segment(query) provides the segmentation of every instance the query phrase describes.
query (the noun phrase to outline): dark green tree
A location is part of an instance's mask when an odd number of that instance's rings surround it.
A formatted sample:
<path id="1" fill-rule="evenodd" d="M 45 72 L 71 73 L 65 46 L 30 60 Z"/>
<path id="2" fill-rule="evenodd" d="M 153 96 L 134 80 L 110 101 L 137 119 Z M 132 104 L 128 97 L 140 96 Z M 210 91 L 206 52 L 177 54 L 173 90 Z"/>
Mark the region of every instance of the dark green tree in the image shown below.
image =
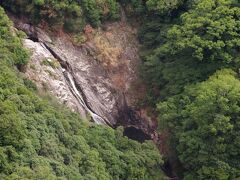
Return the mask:
<path id="1" fill-rule="evenodd" d="M 206 81 L 198 84 L 187 87 L 182 94 L 170 98 L 166 101 L 158 104 L 158 109 L 160 113 L 159 119 L 161 127 L 168 131 L 172 134 L 171 143 L 171 148 L 176 147 L 178 156 L 186 172 L 184 175 L 184 179 L 234 179 L 240 177 L 239 156 L 240 153 L 239 148 L 240 142 L 239 135 L 240 123 L 239 125 L 240 109 L 239 101 L 240 97 L 240 82 L 236 73 L 229 69 L 225 69 L 217 72 Z"/>

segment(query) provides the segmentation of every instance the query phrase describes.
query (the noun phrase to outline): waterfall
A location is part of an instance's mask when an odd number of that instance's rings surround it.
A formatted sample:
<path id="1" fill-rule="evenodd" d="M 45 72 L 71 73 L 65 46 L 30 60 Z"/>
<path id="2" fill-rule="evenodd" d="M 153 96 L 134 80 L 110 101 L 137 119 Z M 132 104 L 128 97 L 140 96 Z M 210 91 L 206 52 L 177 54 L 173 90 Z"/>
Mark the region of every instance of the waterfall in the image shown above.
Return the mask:
<path id="1" fill-rule="evenodd" d="M 84 100 L 82 96 L 79 92 L 77 88 L 73 78 L 71 74 L 65 69 L 62 70 L 65 72 L 63 72 L 68 84 L 70 89 L 74 95 L 77 99 L 78 101 L 85 109 L 90 115 L 96 124 L 103 124 L 107 125 L 107 123 L 108 121 L 103 119 L 103 118 L 92 111 L 87 105 Z"/>
<path id="2" fill-rule="evenodd" d="M 111 126 L 111 123 L 106 119 L 102 118 L 102 117 L 91 110 L 88 105 L 85 101 L 82 95 L 79 91 L 79 87 L 78 89 L 77 86 L 71 73 L 71 68 L 68 63 L 63 60 L 58 54 L 54 52 L 54 50 L 49 47 L 46 43 L 41 43 L 41 46 L 50 52 L 59 62 L 62 67 L 63 71 L 63 74 L 66 80 L 68 86 L 74 96 L 77 100 L 80 105 L 87 111 L 95 123 L 101 125 L 107 125 Z"/>

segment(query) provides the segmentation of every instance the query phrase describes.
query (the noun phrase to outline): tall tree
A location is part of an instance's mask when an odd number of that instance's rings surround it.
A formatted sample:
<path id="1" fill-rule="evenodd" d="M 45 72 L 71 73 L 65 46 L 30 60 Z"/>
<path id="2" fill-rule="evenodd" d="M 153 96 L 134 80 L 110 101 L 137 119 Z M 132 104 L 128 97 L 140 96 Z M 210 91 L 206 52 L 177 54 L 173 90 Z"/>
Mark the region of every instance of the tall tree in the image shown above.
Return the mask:
<path id="1" fill-rule="evenodd" d="M 198 84 L 187 87 L 182 94 L 170 98 L 166 101 L 158 104 L 158 109 L 160 113 L 159 119 L 161 127 L 168 130 L 172 135 L 171 144 L 172 148 L 176 147 L 178 156 L 182 164 L 186 171 L 185 175 L 185 179 L 234 179 L 240 177 L 240 155 L 240 141 L 239 137 L 240 133 L 240 81 L 236 73 L 229 69 L 225 69 L 217 72 L 206 81 Z"/>

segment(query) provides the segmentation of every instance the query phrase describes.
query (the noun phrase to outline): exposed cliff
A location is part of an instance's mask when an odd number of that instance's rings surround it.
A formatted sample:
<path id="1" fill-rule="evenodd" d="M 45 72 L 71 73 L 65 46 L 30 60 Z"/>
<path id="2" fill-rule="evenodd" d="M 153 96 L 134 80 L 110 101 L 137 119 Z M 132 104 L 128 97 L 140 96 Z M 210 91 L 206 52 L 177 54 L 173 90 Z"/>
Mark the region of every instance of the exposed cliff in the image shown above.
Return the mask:
<path id="1" fill-rule="evenodd" d="M 139 56 L 139 45 L 136 34 L 137 30 L 127 23 L 123 11 L 121 22 L 107 23 L 102 28 L 96 29 L 89 28 L 85 31 L 84 38 L 87 40 L 83 43 L 79 44 L 74 43 L 72 37 L 62 32 L 60 33 L 46 32 L 37 27 L 34 27 L 28 24 L 27 21 L 21 20 L 12 17 L 15 23 L 16 28 L 20 29 L 26 33 L 28 37 L 24 42 L 25 47 L 32 51 L 31 61 L 26 70 L 26 76 L 35 82 L 40 89 L 44 89 L 48 91 L 72 109 L 79 112 L 84 117 L 90 116 L 97 124 L 106 124 L 113 127 L 120 125 L 127 127 L 133 127 L 144 132 L 143 136 L 147 139 L 154 135 L 154 128 L 150 119 L 146 115 L 142 116 L 134 107 L 137 100 L 132 89 L 132 84 L 138 79 L 138 66 L 141 62 Z"/>

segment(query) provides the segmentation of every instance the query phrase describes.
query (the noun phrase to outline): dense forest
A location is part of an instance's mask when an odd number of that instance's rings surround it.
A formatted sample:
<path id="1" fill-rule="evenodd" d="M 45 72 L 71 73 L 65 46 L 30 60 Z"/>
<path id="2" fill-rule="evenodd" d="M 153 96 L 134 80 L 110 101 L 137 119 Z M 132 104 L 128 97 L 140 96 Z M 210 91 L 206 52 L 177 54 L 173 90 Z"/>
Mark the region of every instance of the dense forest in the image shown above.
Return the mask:
<path id="1" fill-rule="evenodd" d="M 240 160 L 239 141 L 239 105 L 240 92 L 238 87 L 239 83 L 239 60 L 240 32 L 240 13 L 239 2 L 228 0 L 174 1 L 167 6 L 169 1 L 157 1 L 147 2 L 148 9 L 151 15 L 146 17 L 139 34 L 141 40 L 145 47 L 143 72 L 143 76 L 149 84 L 149 90 L 148 103 L 154 107 L 157 103 L 157 111 L 159 115 L 159 132 L 170 134 L 168 141 L 171 151 L 168 155 L 168 159 L 174 159 L 180 163 L 179 176 L 185 179 L 236 179 L 240 177 L 239 164 Z"/>
<path id="2" fill-rule="evenodd" d="M 180 174 L 185 179 L 234 179 L 240 177 L 239 156 L 239 124 L 238 120 L 239 116 L 239 88 L 237 87 L 239 83 L 238 74 L 239 65 L 240 13 L 239 2 L 224 0 L 202 0 L 200 1 L 180 1 L 170 8 L 166 9 L 161 6 L 161 3 L 155 5 L 151 10 L 157 10 L 157 15 L 155 14 L 151 21 L 143 25 L 140 36 L 148 51 L 144 56 L 145 61 L 144 68 L 144 76 L 149 83 L 150 91 L 150 103 L 157 104 L 157 108 L 159 115 L 159 127 L 160 131 L 171 133 L 169 140 L 170 147 L 174 152 L 169 156 L 176 156 L 180 162 L 182 167 Z M 157 101 L 155 97 L 160 97 Z M 160 15 L 159 19 L 155 17 Z"/>
<path id="3" fill-rule="evenodd" d="M 141 105 L 145 107 L 151 107 L 151 113 L 158 116 L 158 132 L 169 136 L 161 141 L 168 145 L 169 150 L 162 159 L 160 154 L 151 141 L 140 144 L 123 136 L 123 132 L 121 127 L 115 130 L 82 121 L 78 116 L 49 98 L 39 97 L 35 85 L 29 80 L 24 78 L 18 70 L 27 63 L 29 55 L 21 46 L 21 38 L 25 33 L 14 30 L 3 9 L 0 10 L 0 93 L 0 163 L 0 178 L 5 179 L 31 178 L 38 179 L 164 179 L 161 167 L 163 160 L 167 162 L 171 161 L 177 166 L 174 170 L 179 178 L 188 180 L 199 179 L 227 180 L 240 178 L 240 136 L 240 91 L 239 67 L 240 37 L 240 2 L 236 0 L 104 0 L 97 1 L 93 0 L 24 0 L 20 1 L 10 0 L 0 0 L 1 5 L 8 11 L 28 17 L 33 25 L 38 25 L 45 22 L 53 30 L 62 29 L 68 33 L 78 33 L 82 31 L 87 23 L 96 28 L 108 21 L 118 21 L 120 17 L 120 9 L 124 8 L 129 19 L 137 20 L 139 24 L 138 38 L 142 46 L 141 57 L 143 62 L 141 66 L 141 77 L 147 86 L 148 92 Z"/>

